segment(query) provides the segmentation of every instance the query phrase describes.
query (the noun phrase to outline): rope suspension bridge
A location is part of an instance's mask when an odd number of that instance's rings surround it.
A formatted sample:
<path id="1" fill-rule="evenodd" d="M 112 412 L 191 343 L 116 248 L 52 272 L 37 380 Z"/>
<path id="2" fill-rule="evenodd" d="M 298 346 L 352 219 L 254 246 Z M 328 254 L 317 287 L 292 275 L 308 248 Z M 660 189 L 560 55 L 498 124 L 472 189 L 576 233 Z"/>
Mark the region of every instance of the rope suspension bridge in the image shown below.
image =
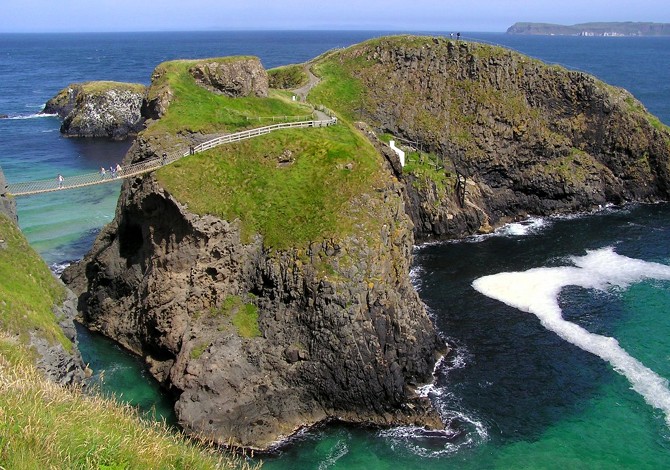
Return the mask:
<path id="1" fill-rule="evenodd" d="M 320 111 L 315 111 L 316 119 L 304 121 L 286 122 L 247 130 L 220 136 L 192 147 L 185 152 L 176 152 L 168 153 L 163 156 L 150 159 L 124 166 L 116 171 L 97 172 L 67 177 L 27 182 L 9 183 L 7 187 L 7 194 L 15 197 L 67 190 L 108 183 L 144 174 L 158 169 L 189 155 L 202 152 L 224 144 L 231 143 L 267 134 L 277 130 L 293 128 L 325 127 L 337 124 L 337 119 L 334 114 L 322 107 Z"/>

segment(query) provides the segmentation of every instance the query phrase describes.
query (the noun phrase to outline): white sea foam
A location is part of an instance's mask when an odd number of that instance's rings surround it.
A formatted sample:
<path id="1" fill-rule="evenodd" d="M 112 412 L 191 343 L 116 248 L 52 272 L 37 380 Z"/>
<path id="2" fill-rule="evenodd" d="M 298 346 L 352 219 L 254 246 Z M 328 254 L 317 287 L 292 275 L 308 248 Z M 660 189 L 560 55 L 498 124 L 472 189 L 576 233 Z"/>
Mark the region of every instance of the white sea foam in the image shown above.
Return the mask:
<path id="1" fill-rule="evenodd" d="M 414 454 L 426 458 L 435 458 L 455 454 L 464 448 L 473 447 L 488 439 L 488 434 L 483 423 L 457 410 L 439 410 L 442 419 L 445 424 L 445 430 L 429 430 L 419 427 L 406 426 L 380 430 L 378 436 L 389 441 L 393 447 L 401 447 L 408 450 Z"/>
<path id="2" fill-rule="evenodd" d="M 12 120 L 20 120 L 33 119 L 51 117 L 56 117 L 59 115 L 55 114 L 35 113 L 31 113 L 33 114 L 24 115 L 10 116 L 5 119 Z"/>
<path id="3" fill-rule="evenodd" d="M 625 288 L 633 283 L 648 279 L 670 280 L 670 266 L 630 258 L 616 254 L 612 247 L 589 251 L 585 256 L 569 258 L 575 266 L 547 268 L 537 268 L 522 272 L 508 272 L 479 278 L 473 282 L 473 287 L 481 293 L 523 311 L 535 314 L 544 326 L 565 340 L 609 362 L 615 370 L 626 377 L 634 390 L 642 396 L 648 404 L 662 411 L 666 418 L 666 422 L 670 427 L 670 392 L 668 382 L 628 354 L 614 338 L 594 334 L 575 324 L 564 320 L 558 301 L 561 288 L 571 285 L 601 290 L 613 287 Z"/>
<path id="4" fill-rule="evenodd" d="M 530 218 L 523 221 L 511 223 L 505 225 L 494 233 L 498 235 L 517 236 L 525 236 L 536 233 L 546 228 L 549 224 L 548 220 L 543 218 Z"/>
<path id="5" fill-rule="evenodd" d="M 319 463 L 318 470 L 324 470 L 334 467 L 337 461 L 349 453 L 349 449 L 346 443 L 342 440 L 338 440 L 336 444 L 330 450 L 328 454 L 325 459 Z"/>

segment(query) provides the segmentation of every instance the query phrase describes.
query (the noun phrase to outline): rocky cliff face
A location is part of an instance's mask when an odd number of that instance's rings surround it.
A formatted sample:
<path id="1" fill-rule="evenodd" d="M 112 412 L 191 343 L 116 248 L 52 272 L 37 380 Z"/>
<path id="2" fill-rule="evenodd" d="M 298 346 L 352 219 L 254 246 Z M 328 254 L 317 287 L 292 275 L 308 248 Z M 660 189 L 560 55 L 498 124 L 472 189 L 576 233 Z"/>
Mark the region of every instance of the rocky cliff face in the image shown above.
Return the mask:
<path id="1" fill-rule="evenodd" d="M 61 127 L 61 133 L 74 137 L 105 137 L 122 140 L 142 129 L 144 120 L 141 114 L 141 110 L 147 88 L 142 85 L 111 82 L 88 82 L 81 84 L 72 84 L 58 93 L 55 97 L 48 101 L 43 112 L 51 114 L 58 114 L 63 120 Z"/>
<path id="2" fill-rule="evenodd" d="M 418 239 L 460 237 L 529 214 L 543 215 L 587 210 L 604 204 L 667 199 L 670 155 L 670 134 L 667 127 L 651 116 L 635 98 L 624 90 L 609 86 L 586 74 L 544 64 L 509 50 L 479 44 L 450 41 L 440 38 L 400 37 L 372 41 L 337 53 L 327 60 L 337 60 L 362 84 L 364 91 L 358 112 L 379 131 L 388 132 L 412 142 L 411 146 L 434 154 L 442 173 L 439 179 L 424 178 L 413 171 L 405 171 L 409 209 L 416 226 Z"/>
<path id="3" fill-rule="evenodd" d="M 15 223 L 18 223 L 18 218 L 16 210 L 16 204 L 13 198 L 8 197 L 8 186 L 3 172 L 0 167 L 0 213 L 4 214 L 11 220 Z"/>
<path id="4" fill-rule="evenodd" d="M 36 334 L 31 334 L 29 345 L 35 349 L 38 355 L 37 366 L 49 380 L 63 385 L 82 384 L 90 371 L 84 363 L 78 348 L 77 333 L 74 324 L 74 320 L 77 315 L 77 298 L 68 288 L 66 300 L 62 304 L 54 306 L 54 315 L 65 335 L 73 344 L 72 350 L 68 351 L 60 344 L 52 344 Z"/>
<path id="5" fill-rule="evenodd" d="M 123 188 L 114 222 L 103 230 L 87 258 L 64 274 L 64 278 L 79 295 L 85 323 L 145 357 L 153 374 L 177 396 L 176 412 L 186 430 L 222 443 L 265 449 L 303 427 L 331 419 L 378 425 L 409 424 L 442 428 L 440 420 L 425 399 L 418 398 L 413 391 L 418 384 L 430 381 L 437 351 L 443 347 L 408 277 L 413 240 L 411 223 L 405 213 L 399 182 L 389 177 L 383 190 L 360 195 L 362 205 L 378 217 L 380 232 L 315 242 L 306 247 L 281 252 L 265 250 L 261 238 L 243 241 L 238 223 L 193 214 L 163 190 L 151 176 L 129 181 Z M 140 137 L 134 146 L 134 159 L 141 159 L 151 146 Z"/>

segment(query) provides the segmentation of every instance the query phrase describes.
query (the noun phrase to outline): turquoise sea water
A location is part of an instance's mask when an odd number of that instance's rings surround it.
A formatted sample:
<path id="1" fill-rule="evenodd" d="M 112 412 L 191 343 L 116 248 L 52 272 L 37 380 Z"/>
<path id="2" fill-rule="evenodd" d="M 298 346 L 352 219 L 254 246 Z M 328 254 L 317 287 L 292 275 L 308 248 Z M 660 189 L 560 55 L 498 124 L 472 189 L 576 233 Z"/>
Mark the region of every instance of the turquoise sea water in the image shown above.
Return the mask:
<path id="1" fill-rule="evenodd" d="M 413 279 L 441 334 L 454 348 L 454 354 L 437 366 L 434 386 L 426 390 L 454 432 L 447 437 L 410 429 L 370 430 L 333 424 L 308 432 L 264 459 L 266 468 L 409 469 L 484 468 L 670 468 L 670 430 L 666 397 L 670 375 L 670 284 L 664 268 L 670 265 L 670 208 L 667 204 L 606 209 L 598 213 L 571 218 L 536 220 L 510 226 L 495 235 L 416 248 Z M 0 35 L 0 63 L 4 79 L 0 84 L 0 111 L 13 118 L 0 121 L 0 163 L 10 181 L 54 176 L 59 172 L 82 172 L 118 161 L 129 144 L 62 139 L 57 118 L 33 116 L 45 101 L 70 82 L 97 79 L 147 82 L 155 64 L 167 59 L 242 54 L 258 54 L 267 67 L 303 61 L 333 47 L 344 46 L 382 33 L 374 32 L 259 32 L 251 33 L 169 33 L 102 35 Z M 670 38 L 591 38 L 517 37 L 498 34 L 471 34 L 484 41 L 505 44 L 544 60 L 588 71 L 613 84 L 626 87 L 666 123 L 670 123 Z M 100 188 L 19 199 L 20 224 L 31 242 L 53 268 L 83 256 L 101 226 L 112 219 L 118 193 L 118 184 Z M 82 353 L 97 372 L 105 371 L 101 387 L 139 406 L 170 416 L 140 362 L 106 341 L 82 332 Z M 495 284 L 507 273 L 538 269 L 507 283 Z M 513 292 L 503 286 L 523 283 L 526 287 Z M 472 284 L 483 277 L 488 280 L 477 291 Z M 556 308 L 566 322 L 557 321 Z"/>

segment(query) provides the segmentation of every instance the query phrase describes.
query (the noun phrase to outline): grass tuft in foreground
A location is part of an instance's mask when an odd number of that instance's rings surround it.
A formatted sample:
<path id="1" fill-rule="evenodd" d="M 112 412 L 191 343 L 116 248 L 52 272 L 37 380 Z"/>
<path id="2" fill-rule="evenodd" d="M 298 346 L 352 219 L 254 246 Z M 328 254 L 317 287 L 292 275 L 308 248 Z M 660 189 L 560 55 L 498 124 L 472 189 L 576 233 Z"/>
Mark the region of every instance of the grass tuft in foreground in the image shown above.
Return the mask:
<path id="1" fill-rule="evenodd" d="M 95 469 L 206 469 L 251 468 L 243 459 L 195 443 L 161 423 L 145 421 L 130 407 L 105 398 L 85 394 L 79 389 L 64 388 L 44 379 L 37 370 L 24 359 L 19 358 L 24 347 L 2 333 L 0 339 L 0 467 L 17 470 L 60 468 Z"/>

